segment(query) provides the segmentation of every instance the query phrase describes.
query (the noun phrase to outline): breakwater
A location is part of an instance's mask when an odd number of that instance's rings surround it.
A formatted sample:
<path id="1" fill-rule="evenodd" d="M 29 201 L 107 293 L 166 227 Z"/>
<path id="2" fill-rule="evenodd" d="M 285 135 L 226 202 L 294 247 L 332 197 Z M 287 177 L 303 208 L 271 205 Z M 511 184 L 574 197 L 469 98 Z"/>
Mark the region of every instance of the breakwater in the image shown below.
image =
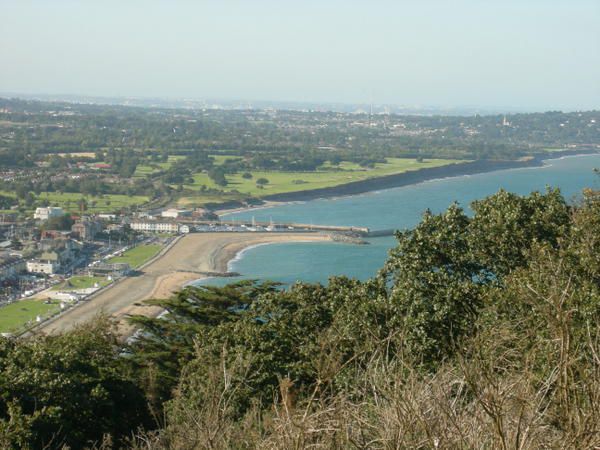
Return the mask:
<path id="1" fill-rule="evenodd" d="M 348 183 L 332 187 L 263 196 L 263 200 L 283 202 L 315 200 L 321 198 L 355 195 L 373 191 L 400 187 L 436 179 L 454 177 L 464 175 L 471 175 L 508 169 L 535 167 L 543 166 L 545 160 L 549 158 L 559 158 L 565 156 L 593 154 L 597 154 L 600 150 L 596 148 L 566 150 L 549 153 L 537 153 L 526 159 L 518 160 L 479 160 L 462 163 L 456 163 L 439 167 L 427 168 Z"/>

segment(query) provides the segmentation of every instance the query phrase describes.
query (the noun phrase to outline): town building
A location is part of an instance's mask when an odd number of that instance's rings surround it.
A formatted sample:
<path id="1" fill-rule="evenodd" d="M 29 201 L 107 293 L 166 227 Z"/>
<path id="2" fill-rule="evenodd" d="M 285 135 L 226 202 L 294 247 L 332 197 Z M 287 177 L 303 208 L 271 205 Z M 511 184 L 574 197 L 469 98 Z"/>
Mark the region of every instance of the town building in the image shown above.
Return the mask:
<path id="1" fill-rule="evenodd" d="M 64 240 L 69 238 L 71 233 L 72 232 L 60 230 L 42 230 L 41 235 L 41 239 L 44 240 Z"/>
<path id="2" fill-rule="evenodd" d="M 176 222 L 158 221 L 149 221 L 132 221 L 130 224 L 131 229 L 142 232 L 161 233 L 179 233 L 179 226 Z"/>
<path id="3" fill-rule="evenodd" d="M 63 271 L 67 268 L 74 262 L 78 252 L 82 247 L 74 241 L 67 239 L 59 240 L 44 240 L 40 242 L 39 246 L 41 253 L 38 257 L 32 260 L 28 261 L 26 266 L 27 272 L 34 273 L 55 274 Z"/>
<path id="4" fill-rule="evenodd" d="M 13 279 L 26 270 L 26 265 L 25 261 L 22 257 L 13 255 L 5 254 L 0 254 L 0 281 L 4 281 L 9 279 Z"/>
<path id="5" fill-rule="evenodd" d="M 161 217 L 166 218 L 192 217 L 192 212 L 191 210 L 179 209 L 175 209 L 171 208 L 173 209 L 168 209 L 161 212 Z"/>
<path id="6" fill-rule="evenodd" d="M 108 224 L 106 228 L 109 231 L 116 231 L 116 232 L 120 231 L 124 228 L 124 224 L 118 223 L 114 223 L 112 224 Z"/>
<path id="7" fill-rule="evenodd" d="M 39 273 L 51 275 L 60 272 L 60 266 L 56 262 L 52 261 L 45 261 L 37 259 L 35 260 L 27 261 L 26 268 L 27 272 L 32 273 Z"/>
<path id="8" fill-rule="evenodd" d="M 34 219 L 39 220 L 47 220 L 54 217 L 59 217 L 65 214 L 62 208 L 58 207 L 37 207 L 34 215 Z"/>
<path id="9" fill-rule="evenodd" d="M 113 221 L 117 220 L 118 217 L 117 214 L 104 213 L 100 213 L 97 217 L 100 219 L 108 221 Z"/>
<path id="10" fill-rule="evenodd" d="M 71 232 L 72 236 L 83 241 L 93 240 L 96 235 L 102 231 L 102 226 L 101 222 L 93 220 L 87 217 L 83 217 L 74 224 L 72 225 Z"/>

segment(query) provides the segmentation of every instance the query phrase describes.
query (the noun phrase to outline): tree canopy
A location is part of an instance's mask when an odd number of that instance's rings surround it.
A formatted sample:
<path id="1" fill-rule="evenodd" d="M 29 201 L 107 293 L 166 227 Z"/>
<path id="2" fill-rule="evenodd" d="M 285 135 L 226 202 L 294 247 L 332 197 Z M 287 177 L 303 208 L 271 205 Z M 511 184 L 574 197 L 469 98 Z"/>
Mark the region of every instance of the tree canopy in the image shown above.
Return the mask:
<path id="1" fill-rule="evenodd" d="M 396 233 L 397 244 L 377 276 L 365 281 L 333 276 L 327 285 L 299 283 L 287 288 L 268 282 L 245 281 L 222 287 L 188 287 L 169 298 L 148 301 L 168 311 L 162 318 L 131 317 L 140 332 L 123 348 L 104 323 L 57 337 L 0 341 L 0 443 L 6 448 L 60 448 L 63 444 L 77 449 L 111 436 L 115 447 L 162 449 L 189 448 L 371 448 L 376 441 L 383 448 L 551 448 L 555 447 L 592 448 L 600 443 L 600 359 L 600 196 L 589 190 L 578 204 L 568 205 L 557 189 L 521 197 L 503 191 L 472 204 L 472 216 L 453 204 L 442 214 L 425 213 L 416 228 Z"/>

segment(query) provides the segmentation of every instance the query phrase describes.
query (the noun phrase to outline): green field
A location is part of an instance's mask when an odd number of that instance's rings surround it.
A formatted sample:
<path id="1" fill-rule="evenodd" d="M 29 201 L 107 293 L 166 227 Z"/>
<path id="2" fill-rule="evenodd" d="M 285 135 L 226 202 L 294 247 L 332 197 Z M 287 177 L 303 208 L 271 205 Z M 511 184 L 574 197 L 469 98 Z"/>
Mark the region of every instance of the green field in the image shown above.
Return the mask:
<path id="1" fill-rule="evenodd" d="M 90 213 L 105 213 L 112 212 L 119 209 L 143 204 L 148 202 L 149 198 L 145 196 L 109 195 L 103 195 L 95 197 L 88 196 L 84 196 L 74 193 L 54 193 L 42 192 L 36 199 L 41 200 L 46 199 L 52 206 L 59 206 L 67 211 L 74 212 L 80 212 L 77 203 L 82 197 L 86 199 L 87 203 L 87 207 L 86 211 Z"/>
<path id="2" fill-rule="evenodd" d="M 222 165 L 226 160 L 244 159 L 240 156 L 230 155 L 213 155 L 209 155 L 209 156 L 214 159 L 214 164 L 218 166 L 218 165 Z"/>
<path id="3" fill-rule="evenodd" d="M 122 256 L 114 257 L 107 261 L 110 263 L 126 263 L 130 265 L 130 267 L 135 268 L 140 266 L 158 253 L 162 248 L 162 246 L 157 244 L 152 244 L 148 245 L 140 245 L 124 252 Z"/>
<path id="4" fill-rule="evenodd" d="M 220 188 L 226 191 L 236 190 L 242 194 L 260 197 L 275 194 L 332 187 L 352 182 L 427 168 L 443 166 L 448 164 L 465 162 L 461 160 L 429 159 L 419 162 L 415 159 L 405 158 L 388 158 L 387 163 L 376 164 L 375 168 L 369 169 L 361 167 L 357 164 L 349 162 L 342 162 L 337 168 L 326 164 L 316 172 L 252 171 L 253 178 L 244 180 L 241 173 L 226 176 L 228 184 L 225 188 Z M 190 185 L 185 185 L 185 189 L 197 190 L 203 185 L 212 188 L 219 188 L 205 173 L 196 173 L 194 177 L 194 183 Z M 256 179 L 265 178 L 270 182 L 261 189 L 256 184 Z"/>
<path id="5" fill-rule="evenodd" d="M 212 203 L 222 203 L 230 201 L 242 201 L 248 196 L 232 193 L 214 194 L 210 194 L 198 193 L 200 194 L 180 197 L 177 201 L 177 206 L 183 208 L 201 207 L 200 206 Z"/>
<path id="6" fill-rule="evenodd" d="M 52 287 L 52 290 L 57 291 L 67 291 L 72 290 L 85 289 L 94 287 L 95 282 L 100 286 L 105 286 L 110 283 L 107 279 L 103 277 L 83 276 L 74 276 L 63 282 Z"/>
<path id="7" fill-rule="evenodd" d="M 133 176 L 135 178 L 142 178 L 160 171 L 166 170 L 177 160 L 185 158 L 185 156 L 177 155 L 169 155 L 167 162 L 153 163 L 141 165 L 138 165 L 135 172 Z"/>
<path id="8" fill-rule="evenodd" d="M 137 205 L 141 205 L 149 201 L 149 197 L 145 196 L 110 195 L 88 196 L 76 193 L 43 192 L 35 196 L 36 201 L 47 200 L 50 206 L 57 206 L 61 207 L 66 211 L 75 213 L 79 211 L 78 202 L 81 198 L 85 198 L 87 203 L 86 213 L 109 213 L 123 208 Z M 15 197 L 15 193 L 7 191 L 0 191 L 0 195 Z"/>
<path id="9" fill-rule="evenodd" d="M 52 299 L 49 304 L 44 303 L 44 300 L 34 299 L 27 299 L 18 301 L 9 305 L 0 307 L 0 333 L 12 332 L 21 329 L 29 322 L 34 322 L 37 316 L 47 317 L 52 315 L 60 310 L 60 302 Z"/>

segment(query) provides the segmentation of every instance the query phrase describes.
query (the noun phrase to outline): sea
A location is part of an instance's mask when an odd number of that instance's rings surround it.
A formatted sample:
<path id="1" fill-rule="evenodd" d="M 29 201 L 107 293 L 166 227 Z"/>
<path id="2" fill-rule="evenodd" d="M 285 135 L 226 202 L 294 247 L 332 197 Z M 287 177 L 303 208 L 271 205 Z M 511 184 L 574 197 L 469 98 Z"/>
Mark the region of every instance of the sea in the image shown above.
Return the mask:
<path id="1" fill-rule="evenodd" d="M 549 187 L 558 187 L 569 202 L 576 202 L 584 188 L 600 189 L 600 176 L 594 172 L 594 168 L 600 168 L 600 155 L 568 156 L 544 161 L 544 166 L 502 170 L 478 174 L 431 180 L 412 185 L 372 192 L 354 196 L 313 200 L 304 202 L 291 203 L 265 208 L 257 208 L 224 216 L 229 220 L 234 219 L 281 222 L 290 222 L 368 227 L 372 230 L 405 229 L 415 226 L 419 221 L 424 211 L 428 209 L 435 213 L 442 212 L 455 201 L 468 212 L 470 203 L 474 200 L 486 197 L 502 189 L 522 195 L 535 191 L 543 191 Z M 363 280 L 373 276 L 383 266 L 389 251 L 396 244 L 393 236 L 368 239 L 369 245 L 321 242 L 313 243 L 281 243 L 255 246 L 245 250 L 229 263 L 228 270 L 239 273 L 241 277 L 225 278 L 210 278 L 193 283 L 199 285 L 223 285 L 239 279 L 273 280 L 288 285 L 298 281 L 326 283 L 329 277 L 342 275 Z"/>

